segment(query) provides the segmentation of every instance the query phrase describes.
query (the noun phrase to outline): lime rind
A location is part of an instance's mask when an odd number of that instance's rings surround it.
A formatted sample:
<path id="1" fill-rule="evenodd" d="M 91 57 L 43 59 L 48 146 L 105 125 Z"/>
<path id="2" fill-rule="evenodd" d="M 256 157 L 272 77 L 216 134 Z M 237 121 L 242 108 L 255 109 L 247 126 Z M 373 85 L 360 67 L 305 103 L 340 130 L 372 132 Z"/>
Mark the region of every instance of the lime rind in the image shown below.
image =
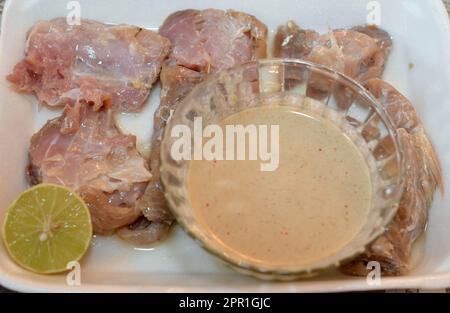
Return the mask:
<path id="1" fill-rule="evenodd" d="M 9 208 L 6 214 L 2 233 L 5 245 L 10 255 L 19 265 L 33 272 L 46 274 L 62 272 L 67 270 L 67 264 L 72 261 L 79 261 L 88 249 L 93 232 L 89 210 L 81 198 L 66 187 L 50 184 L 40 184 L 25 191 L 19 197 Z"/>

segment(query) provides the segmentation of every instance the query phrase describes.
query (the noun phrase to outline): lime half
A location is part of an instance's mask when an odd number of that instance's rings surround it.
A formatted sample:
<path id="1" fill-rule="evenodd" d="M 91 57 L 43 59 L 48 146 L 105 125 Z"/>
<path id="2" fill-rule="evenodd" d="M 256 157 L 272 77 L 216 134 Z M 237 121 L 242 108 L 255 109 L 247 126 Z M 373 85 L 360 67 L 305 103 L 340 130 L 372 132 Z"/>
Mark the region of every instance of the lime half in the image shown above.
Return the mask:
<path id="1" fill-rule="evenodd" d="M 89 210 L 83 200 L 70 190 L 61 186 L 49 184 L 40 184 L 23 192 L 15 202 L 8 208 L 3 227 L 3 236 L 6 247 L 11 256 L 18 264 L 27 269 L 39 273 L 55 273 L 65 271 L 69 262 L 80 260 L 89 247 L 93 230 Z"/>

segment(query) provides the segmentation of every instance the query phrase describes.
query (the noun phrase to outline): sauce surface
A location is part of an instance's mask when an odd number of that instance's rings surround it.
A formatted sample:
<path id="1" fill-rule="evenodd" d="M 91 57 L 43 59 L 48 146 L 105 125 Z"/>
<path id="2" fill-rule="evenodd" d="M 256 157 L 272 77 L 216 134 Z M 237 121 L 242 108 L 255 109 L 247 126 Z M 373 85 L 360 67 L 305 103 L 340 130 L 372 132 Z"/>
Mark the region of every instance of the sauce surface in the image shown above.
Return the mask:
<path id="1" fill-rule="evenodd" d="M 335 124 L 313 113 L 299 112 L 295 108 L 282 106 L 270 106 L 259 108 L 249 109 L 228 117 L 219 124 L 223 128 L 227 125 L 279 125 L 279 168 L 271 172 L 260 171 L 260 160 L 191 161 L 188 176 L 188 191 L 194 215 L 210 234 L 222 243 L 225 251 L 233 250 L 241 255 L 244 260 L 272 266 L 299 266 L 312 264 L 316 261 L 336 252 L 352 240 L 361 229 L 365 222 L 371 199 L 370 173 L 363 156 L 355 145 Z"/>

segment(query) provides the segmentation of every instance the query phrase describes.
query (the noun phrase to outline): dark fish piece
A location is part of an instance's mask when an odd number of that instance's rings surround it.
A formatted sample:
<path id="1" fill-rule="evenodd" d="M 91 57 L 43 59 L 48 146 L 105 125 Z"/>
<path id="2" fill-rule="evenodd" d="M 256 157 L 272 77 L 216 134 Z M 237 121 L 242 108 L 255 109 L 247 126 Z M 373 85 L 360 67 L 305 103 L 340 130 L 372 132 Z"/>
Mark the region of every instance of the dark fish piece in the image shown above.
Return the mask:
<path id="1" fill-rule="evenodd" d="M 154 115 L 154 124 L 149 163 L 152 175 L 152 177 L 148 185 L 144 196 L 139 200 L 137 205 L 149 221 L 155 221 L 159 222 L 166 221 L 172 221 L 173 217 L 168 209 L 167 204 L 162 189 L 160 181 L 160 148 L 166 124 L 171 114 L 171 110 L 175 109 L 177 104 L 191 91 L 193 87 L 204 79 L 205 74 L 174 64 L 174 60 L 169 60 L 164 63 L 160 78 L 162 86 L 161 99 L 161 104 Z"/>
<path id="2" fill-rule="evenodd" d="M 444 189 L 439 162 L 431 143 L 426 135 L 421 123 L 412 104 L 392 86 L 380 79 L 372 79 L 365 85 L 385 108 L 398 130 L 397 134 L 401 143 L 406 163 L 406 189 L 394 219 L 390 223 L 386 232 L 367 248 L 363 254 L 341 267 L 342 271 L 349 274 L 364 276 L 369 272 L 365 265 L 371 261 L 380 261 L 382 272 L 386 275 L 404 275 L 410 270 L 410 260 L 411 249 L 415 241 L 425 229 L 427 223 L 428 211 L 433 199 L 436 187 L 440 187 L 441 194 L 443 195 Z M 389 143 L 384 143 L 383 151 L 389 151 Z"/>
<path id="3" fill-rule="evenodd" d="M 333 69 L 353 78 L 363 84 L 371 78 L 380 78 L 392 46 L 392 41 L 390 35 L 386 32 L 373 26 L 360 26 L 350 29 L 338 29 L 322 35 L 312 30 L 305 30 L 297 26 L 294 22 L 290 21 L 286 26 L 280 26 L 276 35 L 273 50 L 274 57 L 293 58 L 300 58 L 315 63 L 327 66 Z"/>
<path id="4" fill-rule="evenodd" d="M 154 130 L 151 149 L 150 166 L 152 177 L 145 194 L 138 203 L 144 215 L 151 221 L 161 222 L 166 221 L 170 223 L 173 219 L 168 208 L 161 188 L 159 168 L 160 164 L 160 146 L 166 124 L 170 115 L 170 111 L 175 109 L 182 99 L 200 82 L 209 74 L 249 61 L 261 58 L 266 56 L 267 27 L 253 16 L 240 12 L 209 9 L 204 11 L 192 10 L 178 11 L 169 16 L 159 30 L 160 34 L 170 40 L 173 48 L 168 60 L 164 63 L 161 75 L 162 90 L 161 95 L 161 104 L 154 117 Z"/>
<path id="5" fill-rule="evenodd" d="M 150 222 L 146 217 L 141 217 L 133 223 L 127 226 L 122 228 L 117 231 L 117 235 L 124 240 L 138 247 L 147 247 L 155 243 L 164 239 L 168 232 L 170 227 L 170 224 L 166 222 Z"/>
<path id="6" fill-rule="evenodd" d="M 290 21 L 285 25 L 280 26 L 274 39 L 273 48 L 273 54 L 275 57 L 286 58 L 292 58 L 307 59 L 313 48 L 317 45 L 320 35 L 317 31 L 303 29 L 298 27 L 294 22 Z"/>
<path id="7" fill-rule="evenodd" d="M 286 58 L 299 58 L 314 63 L 326 66 L 350 77 L 363 84 L 373 78 L 381 78 L 384 68 L 392 46 L 391 36 L 385 31 L 373 26 L 360 26 L 349 29 L 336 29 L 320 36 L 316 31 L 300 29 L 294 22 L 290 21 L 286 26 L 280 26 L 276 35 L 273 50 L 274 56 Z M 313 74 L 308 79 L 308 86 L 307 95 L 316 99 L 324 99 L 332 93 L 335 97 L 338 107 L 345 110 L 350 106 L 356 96 L 347 88 L 338 84 L 331 83 L 323 78 Z M 286 85 L 293 88 L 298 82 L 290 83 Z"/>
<path id="8" fill-rule="evenodd" d="M 364 34 L 370 37 L 375 40 L 377 45 L 377 49 L 375 53 L 368 59 L 363 63 L 362 74 L 356 79 L 360 82 L 363 83 L 373 78 L 381 78 L 393 44 L 391 36 L 385 31 L 375 26 L 358 26 L 351 29 L 352 30 Z"/>

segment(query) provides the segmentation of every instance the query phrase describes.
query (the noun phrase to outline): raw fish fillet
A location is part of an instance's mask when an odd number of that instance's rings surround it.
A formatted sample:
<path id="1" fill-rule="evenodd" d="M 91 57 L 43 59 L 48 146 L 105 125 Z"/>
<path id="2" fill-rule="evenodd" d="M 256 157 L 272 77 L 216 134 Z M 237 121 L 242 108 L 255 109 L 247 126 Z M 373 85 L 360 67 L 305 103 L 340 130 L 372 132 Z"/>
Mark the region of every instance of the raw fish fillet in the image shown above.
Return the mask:
<path id="1" fill-rule="evenodd" d="M 141 157 L 136 148 L 136 137 L 122 134 L 115 125 L 112 111 L 105 107 L 95 111 L 91 105 L 79 102 L 72 107 L 67 106 L 62 116 L 49 121 L 31 139 L 29 152 L 30 162 L 28 169 L 28 177 L 31 184 L 44 183 L 52 183 L 64 185 L 79 193 L 86 202 L 91 212 L 94 230 L 98 234 L 108 234 L 121 227 L 132 223 L 141 215 L 141 211 L 135 207 L 136 202 L 143 194 L 147 183 L 151 177 L 145 160 Z"/>
<path id="2" fill-rule="evenodd" d="M 148 221 L 172 223 L 173 219 L 167 205 L 161 188 L 159 168 L 160 164 L 160 146 L 166 124 L 171 112 L 190 91 L 210 73 L 214 73 L 245 62 L 265 57 L 266 53 L 267 27 L 253 16 L 240 12 L 208 9 L 203 11 L 193 10 L 178 11 L 169 16 L 161 27 L 159 33 L 170 40 L 172 45 L 172 51 L 162 68 L 161 75 L 162 90 L 161 95 L 161 104 L 154 116 L 154 126 L 151 150 L 150 163 L 152 178 L 143 197 L 138 204 Z"/>
<path id="3" fill-rule="evenodd" d="M 30 29 L 27 38 L 25 52 L 25 58 L 15 66 L 13 73 L 7 77 L 19 92 L 35 93 L 41 104 L 52 106 L 62 106 L 80 101 L 84 101 L 93 105 L 96 111 L 105 104 L 112 105 L 113 110 L 117 112 L 135 112 L 140 110 L 148 96 L 153 83 L 157 80 L 163 62 L 170 50 L 170 44 L 167 39 L 152 31 L 133 26 L 123 25 L 109 25 L 89 20 L 82 20 L 80 25 L 71 26 L 67 23 L 65 18 L 57 18 L 52 20 L 39 22 Z"/>
<path id="4" fill-rule="evenodd" d="M 367 82 L 366 87 L 379 101 L 385 108 L 397 128 L 397 135 L 400 140 L 406 163 L 406 188 L 398 210 L 394 218 L 389 225 L 387 231 L 373 243 L 367 249 L 363 254 L 341 267 L 342 271 L 349 274 L 365 276 L 371 269 L 366 268 L 368 261 L 379 261 L 383 274 L 388 275 L 404 275 L 411 269 L 410 258 L 412 246 L 415 241 L 425 229 L 427 224 L 428 212 L 434 196 L 436 187 L 439 187 L 443 196 L 444 189 L 439 161 L 412 104 L 392 86 L 379 79 L 373 79 Z M 385 145 L 382 150 L 389 151 L 389 144 Z"/>
<path id="5" fill-rule="evenodd" d="M 392 46 L 392 41 L 388 33 L 380 29 L 373 26 L 360 26 L 349 29 L 338 29 L 322 35 L 312 30 L 306 30 L 299 27 L 292 21 L 285 26 L 279 27 L 274 43 L 273 51 L 274 57 L 293 58 L 297 58 L 324 65 L 347 75 L 363 84 L 373 78 L 380 78 L 382 74 Z"/>

